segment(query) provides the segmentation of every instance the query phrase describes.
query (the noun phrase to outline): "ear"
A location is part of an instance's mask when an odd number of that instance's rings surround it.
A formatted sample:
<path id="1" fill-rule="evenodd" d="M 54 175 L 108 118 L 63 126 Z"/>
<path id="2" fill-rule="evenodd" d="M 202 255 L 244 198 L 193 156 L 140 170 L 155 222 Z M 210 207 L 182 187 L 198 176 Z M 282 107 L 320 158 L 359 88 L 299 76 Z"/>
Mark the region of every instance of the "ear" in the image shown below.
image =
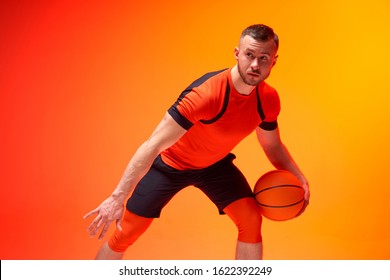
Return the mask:
<path id="1" fill-rule="evenodd" d="M 234 55 L 236 60 L 238 60 L 239 50 L 239 49 L 237 46 L 234 50 Z"/>
<path id="2" fill-rule="evenodd" d="M 273 66 L 276 64 L 276 63 L 279 56 L 277 54 L 274 59 L 272 67 Z"/>

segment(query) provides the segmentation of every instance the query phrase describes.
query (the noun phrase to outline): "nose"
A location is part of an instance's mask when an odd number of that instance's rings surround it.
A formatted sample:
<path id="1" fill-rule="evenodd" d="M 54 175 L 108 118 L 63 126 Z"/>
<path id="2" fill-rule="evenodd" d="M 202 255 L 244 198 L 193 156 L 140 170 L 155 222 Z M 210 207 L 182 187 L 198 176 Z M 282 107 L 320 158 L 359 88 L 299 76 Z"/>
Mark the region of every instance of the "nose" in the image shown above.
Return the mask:
<path id="1" fill-rule="evenodd" d="M 259 63 L 258 59 L 253 59 L 253 60 L 250 66 L 251 66 L 252 69 L 259 69 Z"/>

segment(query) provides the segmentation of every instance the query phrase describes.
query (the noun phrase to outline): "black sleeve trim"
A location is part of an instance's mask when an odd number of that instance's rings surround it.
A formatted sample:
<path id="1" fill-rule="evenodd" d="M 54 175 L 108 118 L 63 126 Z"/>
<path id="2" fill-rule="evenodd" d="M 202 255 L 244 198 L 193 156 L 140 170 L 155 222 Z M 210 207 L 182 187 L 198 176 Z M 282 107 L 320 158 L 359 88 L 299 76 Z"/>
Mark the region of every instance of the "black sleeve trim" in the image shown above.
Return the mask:
<path id="1" fill-rule="evenodd" d="M 261 128 L 268 131 L 271 131 L 277 128 L 278 126 L 278 125 L 277 121 L 272 121 L 274 122 L 263 122 L 258 126 Z"/>
<path id="2" fill-rule="evenodd" d="M 191 122 L 181 114 L 178 110 L 174 104 L 168 111 L 168 112 L 177 123 L 182 127 L 187 130 L 189 130 L 193 125 L 193 123 Z"/>
<path id="3" fill-rule="evenodd" d="M 202 123 L 207 124 L 211 124 L 215 122 L 220 118 L 222 117 L 226 110 L 228 106 L 230 97 L 230 87 L 228 79 L 227 81 L 227 85 L 226 87 L 224 100 L 223 107 L 219 113 L 213 118 L 209 120 L 200 120 Z"/>

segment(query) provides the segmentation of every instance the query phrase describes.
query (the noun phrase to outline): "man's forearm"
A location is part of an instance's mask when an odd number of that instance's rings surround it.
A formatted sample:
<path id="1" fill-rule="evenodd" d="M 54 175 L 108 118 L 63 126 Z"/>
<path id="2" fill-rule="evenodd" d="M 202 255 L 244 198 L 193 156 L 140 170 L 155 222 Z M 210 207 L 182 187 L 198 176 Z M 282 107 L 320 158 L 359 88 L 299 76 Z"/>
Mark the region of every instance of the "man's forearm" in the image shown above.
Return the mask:
<path id="1" fill-rule="evenodd" d="M 159 151 L 150 147 L 146 141 L 138 149 L 132 158 L 129 162 L 117 186 L 112 194 L 113 197 L 124 200 L 131 194 L 135 187 L 142 178 L 147 172 L 150 168 L 153 162 L 158 155 Z"/>
<path id="2" fill-rule="evenodd" d="M 307 182 L 307 180 L 292 157 L 285 145 L 282 142 L 278 147 L 266 152 L 266 154 L 268 158 L 275 168 L 289 171 L 299 178 L 302 183 Z"/>

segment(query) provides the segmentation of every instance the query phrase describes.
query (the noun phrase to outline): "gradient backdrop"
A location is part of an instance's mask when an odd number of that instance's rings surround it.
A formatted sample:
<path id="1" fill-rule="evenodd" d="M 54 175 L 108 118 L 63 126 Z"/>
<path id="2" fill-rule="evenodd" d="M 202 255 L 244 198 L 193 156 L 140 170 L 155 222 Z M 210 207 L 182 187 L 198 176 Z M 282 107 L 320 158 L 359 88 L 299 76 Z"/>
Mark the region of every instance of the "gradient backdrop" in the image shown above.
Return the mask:
<path id="1" fill-rule="evenodd" d="M 235 62 L 232 54 L 242 28 L 254 23 L 265 23 L 274 27 L 281 40 L 279 60 L 268 82 L 279 90 L 282 103 L 280 126 L 283 139 L 311 183 L 312 199 L 305 215 L 288 222 L 263 221 L 264 259 L 390 259 L 389 219 L 390 211 L 389 164 L 389 126 L 390 4 L 389 0 L 271 1 L 156 1 L 20 1 L 2 0 L 0 4 L 0 220 L 0 259 L 92 259 L 102 243 L 87 236 L 86 229 L 92 219 L 82 220 L 83 215 L 95 207 L 112 192 L 136 148 L 148 137 L 167 109 L 187 85 L 204 73 L 232 66 Z M 236 230 L 227 217 L 220 217 L 212 204 L 197 190 L 190 188 L 176 196 L 152 227 L 126 254 L 126 259 L 233 259 Z M 252 185 L 261 174 L 271 169 L 256 141 L 255 135 L 251 135 L 235 149 L 238 164 Z"/>

